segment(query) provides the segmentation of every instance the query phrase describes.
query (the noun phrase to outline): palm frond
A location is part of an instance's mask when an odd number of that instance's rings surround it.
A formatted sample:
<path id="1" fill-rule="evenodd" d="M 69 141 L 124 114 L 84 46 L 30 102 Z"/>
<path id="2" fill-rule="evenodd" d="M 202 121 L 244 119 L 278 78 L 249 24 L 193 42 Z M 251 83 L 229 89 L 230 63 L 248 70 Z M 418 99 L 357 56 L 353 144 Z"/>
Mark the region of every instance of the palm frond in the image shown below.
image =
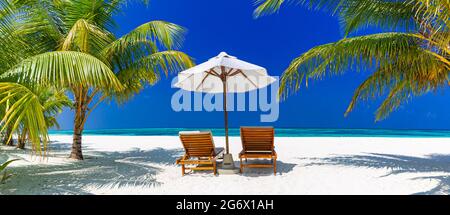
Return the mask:
<path id="1" fill-rule="evenodd" d="M 450 41 L 450 2 L 446 0 L 418 0 L 414 5 L 413 3 L 415 14 L 415 19 L 419 22 L 420 26 L 419 33 L 428 41 L 430 46 L 429 50 L 434 50 L 438 53 L 442 55 L 450 55 L 450 48 L 448 45 Z"/>
<path id="2" fill-rule="evenodd" d="M 58 5 L 58 1 L 48 0 L 16 0 L 15 3 L 19 16 L 17 19 L 21 24 L 20 34 L 27 35 L 35 41 L 39 41 L 42 43 L 48 43 L 53 45 L 57 44 L 67 30 L 61 18 L 63 13 L 61 9 Z"/>
<path id="3" fill-rule="evenodd" d="M 294 60 L 282 75 L 281 82 L 280 94 L 292 93 L 298 90 L 303 79 L 307 80 L 310 78 L 317 79 L 321 79 L 327 75 L 338 75 L 350 70 L 360 71 L 364 68 L 375 68 L 381 65 L 389 65 L 394 61 L 407 63 L 409 59 L 422 50 L 418 44 L 418 40 L 413 34 L 403 33 L 382 33 L 378 34 L 343 39 L 337 42 L 323 45 L 313 48 Z"/>
<path id="4" fill-rule="evenodd" d="M 369 99 L 375 99 L 382 96 L 387 92 L 389 92 L 387 97 L 377 111 L 376 117 L 376 121 L 386 118 L 389 114 L 400 106 L 400 104 L 415 96 L 419 96 L 432 91 L 436 91 L 447 86 L 448 80 L 448 75 L 446 65 L 438 60 L 427 52 L 422 52 L 415 58 L 409 60 L 409 66 L 404 63 L 394 63 L 388 66 L 387 65 L 379 68 L 357 88 L 347 109 L 345 115 L 346 117 L 354 108 L 358 101 L 365 101 Z"/>
<path id="5" fill-rule="evenodd" d="M 136 65 L 135 62 L 139 62 L 151 55 L 160 52 L 161 49 L 172 50 L 175 48 L 179 47 L 183 40 L 184 29 L 181 27 L 172 23 L 161 21 L 152 21 L 138 27 L 122 37 L 113 42 L 109 45 L 105 47 L 102 53 L 111 63 L 113 71 L 120 70 L 125 70 Z"/>
<path id="6" fill-rule="evenodd" d="M 131 46 L 138 44 L 144 45 L 150 47 L 146 49 L 156 52 L 159 46 L 165 49 L 170 50 L 176 49 L 180 47 L 183 41 L 185 30 L 184 28 L 175 24 L 163 21 L 151 21 L 140 26 L 131 31 L 127 34 L 115 41 L 105 48 L 104 53 L 109 56 L 116 54 L 121 53 L 126 50 Z"/>
<path id="7" fill-rule="evenodd" d="M 268 15 L 276 12 L 280 9 L 282 5 L 287 3 L 290 4 L 302 5 L 306 6 L 311 9 L 321 10 L 320 9 L 331 11 L 333 14 L 339 12 L 339 11 L 344 3 L 353 2 L 359 0 L 255 0 L 255 4 L 259 6 L 254 10 L 254 17 L 259 17 L 264 15 Z"/>
<path id="8" fill-rule="evenodd" d="M 30 142 L 33 144 L 33 148 L 40 154 L 46 150 L 48 139 L 47 127 L 43 111 L 43 107 L 39 101 L 39 97 L 26 87 L 16 83 L 0 82 L 0 106 L 4 106 L 6 103 L 10 103 L 10 107 L 6 110 L 1 122 L 1 133 L 9 126 L 12 126 L 12 131 L 17 131 L 22 126 L 27 128 Z M 12 132 L 9 138 L 10 140 L 12 137 Z"/>
<path id="9" fill-rule="evenodd" d="M 73 102 L 65 93 L 65 89 L 57 89 L 53 87 L 45 88 L 39 87 L 33 91 L 39 96 L 40 103 L 42 104 L 45 118 L 46 122 L 48 128 L 55 127 L 59 129 L 59 125 L 57 121 L 57 115 L 61 113 L 64 107 L 73 107 Z"/>
<path id="10" fill-rule="evenodd" d="M 123 88 L 120 82 L 111 70 L 108 65 L 94 57 L 85 53 L 69 51 L 58 51 L 54 52 L 49 52 L 32 57 L 23 61 L 12 69 L 1 76 L 1 78 L 16 77 L 19 83 L 37 84 L 45 86 L 53 86 L 59 88 L 70 88 L 74 86 L 96 87 L 97 88 L 115 90 L 122 90 Z"/>
<path id="11" fill-rule="evenodd" d="M 12 163 L 13 162 L 20 160 L 18 159 L 12 159 L 14 160 L 10 160 L 0 165 L 0 172 L 4 171 L 8 165 Z"/>
<path id="12" fill-rule="evenodd" d="M 155 84 L 160 78 L 161 72 L 167 76 L 170 72 L 177 72 L 192 67 L 194 64 L 191 58 L 185 53 L 177 51 L 163 51 L 152 54 L 136 62 L 129 67 L 122 70 L 117 74 L 118 78 L 125 86 L 125 90 L 115 94 L 116 98 L 120 103 L 129 99 L 132 95 L 137 93 L 144 88 L 145 84 Z"/>
<path id="13" fill-rule="evenodd" d="M 81 19 L 74 24 L 72 28 L 68 33 L 64 41 L 61 46 L 61 50 L 68 51 L 78 51 L 86 53 L 96 53 L 100 52 L 103 48 L 113 41 L 115 39 L 111 33 L 97 27 L 97 26 L 90 24 L 87 20 Z"/>
<path id="14" fill-rule="evenodd" d="M 447 86 L 449 82 L 448 73 L 450 69 L 450 1 L 446 0 L 306 0 L 293 0 L 289 1 L 277 0 L 258 0 L 259 7 L 255 11 L 255 16 L 272 13 L 280 9 L 281 5 L 287 2 L 307 5 L 311 8 L 330 10 L 333 15 L 338 15 L 342 22 L 346 37 L 352 32 L 370 26 L 379 27 L 393 31 L 399 31 L 403 33 L 384 33 L 343 39 L 337 42 L 315 47 L 295 59 L 282 75 L 279 93 L 284 99 L 288 94 L 298 91 L 304 81 L 308 87 L 308 79 L 321 79 L 326 76 L 338 75 L 348 71 L 373 69 L 377 70 L 357 88 L 345 115 L 352 111 L 358 101 L 378 98 L 386 94 L 386 97 L 376 112 L 376 120 L 384 119 L 387 115 L 414 96 L 419 96 L 432 91 L 436 91 Z"/>
<path id="15" fill-rule="evenodd" d="M 419 24 L 414 19 L 415 14 L 414 9 L 414 5 L 410 3 L 416 0 L 372 0 L 356 1 L 352 0 L 350 1 L 345 1 L 341 6 L 339 14 L 345 34 L 347 35 L 356 30 L 371 27 L 378 27 L 389 30 L 397 30 L 402 28 L 406 31 L 415 30 Z"/>
<path id="16" fill-rule="evenodd" d="M 286 0 L 255 0 L 255 4 L 259 6 L 254 10 L 254 15 L 255 17 L 259 17 L 265 15 L 271 14 L 279 10 L 281 6 L 285 1 Z"/>
<path id="17" fill-rule="evenodd" d="M 100 28 L 105 29 L 110 29 L 116 26 L 113 16 L 118 11 L 119 7 L 117 7 L 117 1 L 91 0 L 71 0 L 67 6 L 63 9 L 66 13 L 63 20 L 66 26 L 70 29 L 78 20 L 82 19 L 86 20 Z"/>

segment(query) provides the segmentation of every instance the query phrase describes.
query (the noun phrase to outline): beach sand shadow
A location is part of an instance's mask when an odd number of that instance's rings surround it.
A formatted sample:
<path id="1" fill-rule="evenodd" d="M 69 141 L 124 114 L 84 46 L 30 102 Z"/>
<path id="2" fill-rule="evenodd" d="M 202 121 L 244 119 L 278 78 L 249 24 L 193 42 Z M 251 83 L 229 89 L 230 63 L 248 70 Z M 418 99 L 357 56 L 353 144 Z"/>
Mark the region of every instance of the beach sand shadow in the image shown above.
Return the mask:
<path id="1" fill-rule="evenodd" d="M 274 176 L 273 168 L 244 168 L 244 170 L 242 174 L 241 173 L 242 176 L 253 177 L 270 176 Z M 284 174 L 288 173 L 292 171 L 296 165 L 297 164 L 290 163 L 286 163 L 279 160 L 277 162 L 277 175 Z M 269 160 L 257 159 L 249 159 L 248 162 L 250 164 L 271 164 Z M 235 166 L 239 169 L 239 162 L 236 162 Z"/>
<path id="2" fill-rule="evenodd" d="M 163 170 L 160 165 L 171 165 L 180 154 L 180 150 L 167 150 L 160 148 L 148 151 L 144 151 L 137 149 L 131 151 L 121 152 L 104 152 L 92 153 L 83 161 L 75 161 L 65 164 L 59 165 L 37 164 L 30 166 L 18 166 L 13 168 L 14 177 L 5 184 L 0 185 L 0 194 L 37 194 L 41 195 L 52 194 L 90 194 L 86 188 L 121 187 L 130 185 L 135 186 L 142 186 L 146 187 L 157 186 L 162 184 L 155 179 L 155 175 Z M 0 157 L 4 159 L 5 155 Z M 28 186 L 20 186 L 26 184 Z"/>
<path id="3" fill-rule="evenodd" d="M 450 155 L 433 154 L 426 157 L 418 157 L 387 154 L 369 153 L 366 155 L 340 156 L 325 158 L 319 158 L 307 159 L 313 161 L 304 166 L 325 165 L 332 165 L 371 168 L 383 168 L 391 170 L 387 174 L 380 177 L 385 177 L 391 175 L 405 173 L 437 173 L 441 176 L 418 177 L 413 179 L 420 180 L 426 179 L 438 181 L 438 185 L 432 189 L 424 192 L 416 193 L 415 194 L 427 195 L 444 194 L 450 194 Z"/>

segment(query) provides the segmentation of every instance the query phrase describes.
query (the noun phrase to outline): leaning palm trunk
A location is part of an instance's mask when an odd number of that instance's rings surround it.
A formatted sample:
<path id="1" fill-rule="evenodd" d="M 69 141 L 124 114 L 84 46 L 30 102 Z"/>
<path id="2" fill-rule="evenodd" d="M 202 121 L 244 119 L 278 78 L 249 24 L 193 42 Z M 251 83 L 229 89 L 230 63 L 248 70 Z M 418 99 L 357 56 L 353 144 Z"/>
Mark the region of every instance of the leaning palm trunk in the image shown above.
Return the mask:
<path id="1" fill-rule="evenodd" d="M 13 126 L 11 125 L 9 125 L 5 131 L 5 133 L 3 137 L 3 140 L 2 141 L 4 145 L 9 146 L 13 146 L 14 142 L 15 141 L 11 138 L 10 138 L 13 131 Z"/>
<path id="2" fill-rule="evenodd" d="M 14 142 L 13 139 L 14 138 L 11 138 L 13 131 L 13 125 L 11 124 L 7 126 L 4 137 L 3 138 L 2 143 L 7 146 L 12 146 Z M 4 112 L 8 112 L 10 108 L 10 103 L 9 99 L 7 100 L 6 101 L 6 111 Z M 9 96 L 12 94 L 8 93 L 8 97 Z"/>
<path id="3" fill-rule="evenodd" d="M 26 128 L 23 128 L 22 132 L 18 134 L 18 139 L 17 148 L 21 149 L 25 149 L 26 142 L 27 140 L 28 132 Z"/>

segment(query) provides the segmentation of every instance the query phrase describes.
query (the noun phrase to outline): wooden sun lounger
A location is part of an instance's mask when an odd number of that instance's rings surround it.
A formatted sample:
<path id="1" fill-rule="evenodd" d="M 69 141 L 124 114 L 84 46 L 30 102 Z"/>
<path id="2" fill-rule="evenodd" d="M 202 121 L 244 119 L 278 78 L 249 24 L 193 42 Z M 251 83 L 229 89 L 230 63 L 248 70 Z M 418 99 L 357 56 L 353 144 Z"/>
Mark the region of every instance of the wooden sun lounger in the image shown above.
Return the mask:
<path id="1" fill-rule="evenodd" d="M 240 130 L 241 138 L 243 149 L 239 155 L 240 159 L 240 172 L 242 173 L 244 168 L 274 168 L 274 175 L 276 175 L 276 165 L 277 155 L 274 148 L 274 127 L 241 127 Z M 252 164 L 247 162 L 247 159 L 271 159 L 271 164 Z M 245 163 L 244 164 L 243 159 L 245 159 Z"/>
<path id="2" fill-rule="evenodd" d="M 182 165 L 182 174 L 184 177 L 186 169 L 191 170 L 212 170 L 216 176 L 217 172 L 217 167 L 216 160 L 222 156 L 224 151 L 223 148 L 215 148 L 211 131 L 205 132 L 180 132 L 179 136 L 185 150 L 185 154 L 181 158 L 177 159 L 176 163 Z"/>

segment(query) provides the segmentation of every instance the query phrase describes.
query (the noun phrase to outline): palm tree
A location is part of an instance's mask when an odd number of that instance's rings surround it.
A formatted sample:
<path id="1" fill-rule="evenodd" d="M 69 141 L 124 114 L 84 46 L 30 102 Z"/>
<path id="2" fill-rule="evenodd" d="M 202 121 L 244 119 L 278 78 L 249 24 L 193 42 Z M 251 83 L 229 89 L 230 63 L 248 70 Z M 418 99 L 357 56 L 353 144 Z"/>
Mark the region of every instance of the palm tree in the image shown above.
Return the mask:
<path id="1" fill-rule="evenodd" d="M 302 0 L 292 0 L 293 3 L 305 4 L 313 8 L 318 8 L 326 10 L 339 17 L 344 28 L 344 38 L 336 42 L 315 47 L 293 60 L 282 76 L 281 81 L 280 95 L 283 99 L 288 95 L 299 90 L 303 80 L 308 86 L 308 79 L 321 79 L 329 75 L 340 75 L 348 71 L 358 71 L 370 69 L 375 70 L 356 90 L 345 115 L 352 111 L 357 102 L 384 96 L 384 100 L 376 112 L 376 121 L 384 119 L 388 114 L 413 97 L 444 88 L 449 84 L 448 75 L 450 67 L 450 33 L 449 29 L 450 7 L 450 1 L 445 0 Z M 266 0 L 258 1 L 259 5 L 255 12 L 256 16 L 267 14 L 277 11 L 286 2 L 283 0 Z M 377 27 L 386 31 L 381 33 L 352 37 L 351 34 L 366 27 Z"/>
<path id="2" fill-rule="evenodd" d="M 16 133 L 25 128 L 26 130 L 27 139 L 33 144 L 32 146 L 41 156 L 43 149 L 45 151 L 48 138 L 46 121 L 44 115 L 44 110 L 36 94 L 30 89 L 23 85 L 9 82 L 0 82 L 0 107 L 3 109 L 2 130 L 11 128 L 11 133 L 5 138 L 11 139 L 14 132 Z M 6 111 L 3 104 L 10 101 L 11 105 Z M 43 148 L 41 144 L 41 140 L 43 144 Z"/>
<path id="3" fill-rule="evenodd" d="M 47 128 L 51 128 L 54 127 L 59 129 L 60 128 L 56 118 L 62 111 L 64 107 L 72 107 L 72 102 L 66 95 L 64 90 L 59 90 L 49 87 L 51 88 L 40 88 L 38 92 L 34 92 L 38 97 L 39 101 L 43 108 L 44 117 Z M 28 140 L 28 127 L 23 124 L 21 128 L 17 132 L 17 148 L 21 149 L 25 149 L 25 145 Z"/>
<path id="4" fill-rule="evenodd" d="M 38 37 L 39 33 L 30 33 L 31 29 L 27 31 L 25 25 L 31 21 L 26 13 L 28 11 L 25 7 L 20 9 L 15 6 L 21 1 L 16 1 L 0 0 L 0 51 L 3 53 L 0 56 L 0 74 L 4 73 L 21 61 L 38 53 L 48 50 L 48 46 L 44 42 L 46 37 Z M 32 111 L 41 110 L 41 106 L 32 106 L 38 104 L 35 95 L 33 95 L 32 90 L 14 83 L 7 83 L 13 79 L 3 78 L 0 81 L 0 94 L 1 98 L 0 103 L 0 111 L 2 118 L 1 125 L 2 123 L 3 144 L 12 145 L 12 135 L 27 123 L 38 122 L 43 119 L 39 112 L 32 113 Z M 29 138 L 40 145 L 39 139 L 43 139 L 44 147 L 46 143 L 46 129 L 43 134 L 39 131 L 34 130 L 27 133 L 33 137 Z M 43 128 L 34 123 L 34 129 Z M 17 104 L 22 104 L 24 108 L 17 108 Z"/>
<path id="5" fill-rule="evenodd" d="M 74 129 L 72 150 L 70 158 L 82 160 L 82 135 L 87 118 L 98 105 L 105 100 L 114 100 L 121 104 L 143 89 L 146 84 L 155 84 L 160 78 L 160 74 L 183 69 L 192 66 L 192 60 L 185 53 L 175 50 L 181 46 L 184 32 L 183 28 L 175 24 L 163 21 L 153 21 L 143 24 L 122 37 L 118 38 L 109 30 L 116 25 L 113 18 L 127 2 L 126 0 L 66 0 L 62 1 L 46 0 L 17 0 L 10 10 L 16 10 L 18 14 L 25 14 L 26 19 L 19 19 L 19 30 L 15 30 L 26 39 L 26 44 L 33 46 L 37 44 L 41 53 L 23 59 L 9 67 L 0 77 L 4 80 L 8 79 L 28 88 L 41 87 L 53 87 L 67 90 L 74 101 L 72 107 L 75 113 Z M 31 126 L 27 124 L 28 130 L 45 137 L 47 125 L 42 121 Z M 4 116 L 5 128 L 9 118 L 13 119 L 12 114 L 20 110 L 11 111 Z M 12 93 L 12 89 L 6 89 L 2 91 L 4 96 Z M 38 129 L 38 123 L 43 129 Z M 40 104 L 42 111 L 45 109 Z"/>

